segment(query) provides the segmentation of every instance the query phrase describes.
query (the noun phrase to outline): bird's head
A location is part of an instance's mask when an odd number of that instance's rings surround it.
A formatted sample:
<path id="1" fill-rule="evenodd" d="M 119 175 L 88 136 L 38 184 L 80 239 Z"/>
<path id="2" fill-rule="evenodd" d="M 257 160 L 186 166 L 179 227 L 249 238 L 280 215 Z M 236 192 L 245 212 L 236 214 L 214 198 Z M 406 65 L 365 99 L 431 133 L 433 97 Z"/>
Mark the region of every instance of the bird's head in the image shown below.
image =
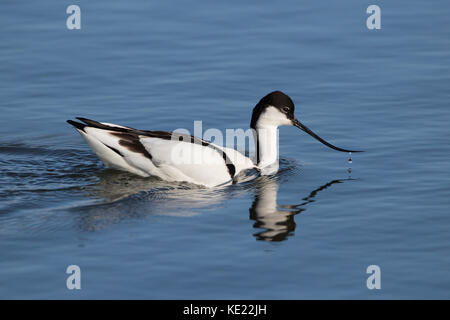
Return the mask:
<path id="1" fill-rule="evenodd" d="M 295 116 L 295 106 L 291 98 L 287 95 L 280 91 L 274 91 L 263 97 L 253 109 L 251 123 L 250 127 L 254 130 L 288 125 L 289 126 L 294 126 L 302 130 L 327 146 L 335 150 L 345 152 L 360 152 L 362 151 L 349 150 L 340 148 L 333 145 L 321 138 L 298 120 Z"/>

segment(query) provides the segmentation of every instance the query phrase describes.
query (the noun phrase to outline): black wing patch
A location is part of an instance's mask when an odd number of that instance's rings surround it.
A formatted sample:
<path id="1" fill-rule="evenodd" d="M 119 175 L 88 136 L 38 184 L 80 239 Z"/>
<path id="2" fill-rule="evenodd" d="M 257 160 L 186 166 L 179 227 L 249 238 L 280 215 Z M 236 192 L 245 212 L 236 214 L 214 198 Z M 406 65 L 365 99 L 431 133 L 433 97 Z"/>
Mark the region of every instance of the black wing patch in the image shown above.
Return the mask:
<path id="1" fill-rule="evenodd" d="M 134 134 L 130 133 L 119 132 L 115 132 L 111 134 L 119 138 L 119 144 L 127 149 L 132 152 L 139 153 L 143 155 L 151 160 L 152 158 L 151 154 L 147 151 L 140 141 L 138 136 Z"/>
<path id="2" fill-rule="evenodd" d="M 120 156 L 123 156 L 120 151 L 114 148 L 104 144 L 104 145 Z"/>

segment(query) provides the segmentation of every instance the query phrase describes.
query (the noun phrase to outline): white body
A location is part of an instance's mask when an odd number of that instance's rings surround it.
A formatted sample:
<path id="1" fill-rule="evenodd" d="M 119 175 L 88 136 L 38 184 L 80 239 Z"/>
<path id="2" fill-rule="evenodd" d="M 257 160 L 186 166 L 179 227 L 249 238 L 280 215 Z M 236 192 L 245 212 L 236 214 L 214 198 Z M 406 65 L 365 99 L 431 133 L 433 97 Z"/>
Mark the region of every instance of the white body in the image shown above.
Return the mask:
<path id="1" fill-rule="evenodd" d="M 92 127 L 85 127 L 84 130 L 77 130 L 96 154 L 107 167 L 127 171 L 144 177 L 155 176 L 167 181 L 183 181 L 202 185 L 210 187 L 233 182 L 223 158 L 220 153 L 210 147 L 188 142 L 167 140 L 139 135 L 139 141 L 151 155 L 152 160 L 139 153 L 131 151 L 119 144 L 120 139 L 111 134 L 111 131 Z M 210 144 L 216 148 L 224 151 L 235 167 L 235 177 L 243 170 L 255 168 L 255 164 L 250 159 L 233 149 Z M 101 123 L 115 127 L 122 127 L 117 125 L 106 123 Z M 115 152 L 111 148 L 118 150 L 122 155 Z"/>
<path id="2" fill-rule="evenodd" d="M 259 159 L 257 164 L 236 150 L 220 146 L 197 139 L 195 144 L 191 142 L 191 136 L 185 136 L 187 141 L 180 141 L 173 133 L 150 131 L 143 131 L 108 123 L 79 118 L 88 125 L 71 122 L 92 149 L 107 167 L 130 172 L 144 177 L 155 176 L 167 181 L 183 181 L 210 187 L 231 183 L 244 171 L 255 168 L 259 170 L 262 175 L 269 175 L 278 172 L 278 125 L 290 125 L 290 120 L 276 108 L 269 105 L 259 117 L 254 130 Z"/>

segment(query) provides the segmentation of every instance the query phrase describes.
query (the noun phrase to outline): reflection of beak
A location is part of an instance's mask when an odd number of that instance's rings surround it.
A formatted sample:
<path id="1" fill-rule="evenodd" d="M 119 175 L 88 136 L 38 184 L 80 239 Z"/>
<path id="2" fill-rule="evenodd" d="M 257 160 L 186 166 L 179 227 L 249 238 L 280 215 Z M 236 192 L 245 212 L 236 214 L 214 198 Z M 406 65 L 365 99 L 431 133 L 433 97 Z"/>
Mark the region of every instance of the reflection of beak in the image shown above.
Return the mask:
<path id="1" fill-rule="evenodd" d="M 338 151 L 345 152 L 363 152 L 361 151 L 348 150 L 337 147 L 329 143 L 317 135 L 307 127 L 301 123 L 296 119 L 293 120 L 293 125 L 299 128 L 313 137 L 325 145 L 329 147 Z"/>

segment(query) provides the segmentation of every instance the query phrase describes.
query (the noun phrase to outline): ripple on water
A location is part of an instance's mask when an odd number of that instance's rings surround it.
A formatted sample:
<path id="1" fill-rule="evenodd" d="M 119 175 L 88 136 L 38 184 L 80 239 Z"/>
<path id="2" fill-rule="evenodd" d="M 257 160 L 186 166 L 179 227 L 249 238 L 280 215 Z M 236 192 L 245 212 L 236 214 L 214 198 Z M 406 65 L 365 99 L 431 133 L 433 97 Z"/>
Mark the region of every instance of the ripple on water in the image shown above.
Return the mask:
<path id="1" fill-rule="evenodd" d="M 188 216 L 197 215 L 200 209 L 218 206 L 227 199 L 245 194 L 254 189 L 260 178 L 232 185 L 208 188 L 186 183 L 170 183 L 154 177 L 144 178 L 127 173 L 104 168 L 98 159 L 89 151 L 74 149 L 58 149 L 42 146 L 28 146 L 24 144 L 3 144 L 0 150 L 2 157 L 2 164 L 6 169 L 0 175 L 0 213 L 8 214 L 6 219 L 18 227 L 15 220 L 19 216 L 23 228 L 31 227 L 37 232 L 44 230 L 56 230 L 68 223 L 59 218 L 61 210 L 77 214 L 79 218 L 79 227 L 84 230 L 95 230 L 128 218 L 140 218 L 151 215 Z M 299 166 L 295 161 L 280 159 L 280 173 L 263 179 L 277 181 L 287 178 L 286 172 L 292 173 L 299 170 Z M 40 221 L 40 215 L 46 215 L 45 226 Z M 53 213 L 55 220 L 48 219 Z M 36 206 L 40 208 L 39 212 L 35 211 Z"/>

